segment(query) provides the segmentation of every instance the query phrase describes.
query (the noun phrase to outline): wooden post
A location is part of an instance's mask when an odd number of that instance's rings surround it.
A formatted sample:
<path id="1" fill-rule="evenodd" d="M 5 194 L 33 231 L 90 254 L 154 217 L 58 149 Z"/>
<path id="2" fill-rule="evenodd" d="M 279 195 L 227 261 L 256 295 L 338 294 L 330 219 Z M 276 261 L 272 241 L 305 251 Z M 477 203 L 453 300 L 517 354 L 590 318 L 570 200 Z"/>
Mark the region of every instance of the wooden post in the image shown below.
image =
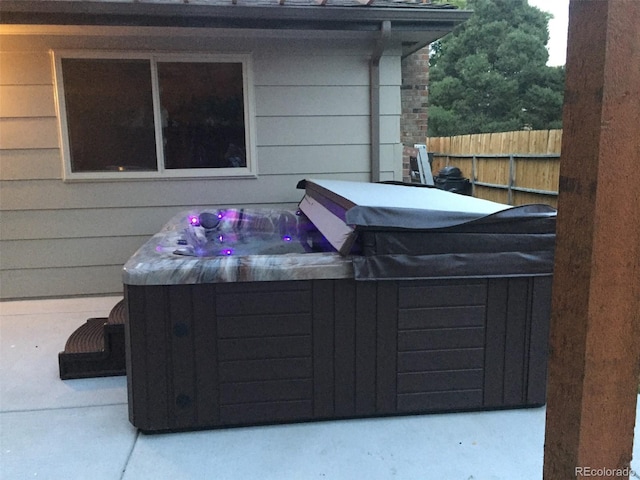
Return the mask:
<path id="1" fill-rule="evenodd" d="M 640 2 L 636 0 L 571 0 L 563 128 L 562 155 L 550 347 L 544 469 L 545 480 L 565 480 L 579 478 L 628 478 L 632 451 L 638 383 L 640 348 L 640 31 Z"/>

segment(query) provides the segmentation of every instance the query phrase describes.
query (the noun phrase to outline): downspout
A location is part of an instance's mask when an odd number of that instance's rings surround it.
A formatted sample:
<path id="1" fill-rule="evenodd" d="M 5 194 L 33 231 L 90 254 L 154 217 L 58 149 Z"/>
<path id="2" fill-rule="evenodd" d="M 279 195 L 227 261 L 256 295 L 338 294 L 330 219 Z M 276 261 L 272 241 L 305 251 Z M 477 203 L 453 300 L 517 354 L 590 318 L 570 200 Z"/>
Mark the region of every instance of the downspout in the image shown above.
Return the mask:
<path id="1" fill-rule="evenodd" d="M 388 20 L 384 20 L 381 25 L 380 33 L 373 50 L 370 62 L 370 132 L 371 182 L 379 182 L 381 178 L 380 163 L 380 140 L 381 136 L 380 131 L 380 60 L 390 36 L 391 28 L 391 22 Z"/>

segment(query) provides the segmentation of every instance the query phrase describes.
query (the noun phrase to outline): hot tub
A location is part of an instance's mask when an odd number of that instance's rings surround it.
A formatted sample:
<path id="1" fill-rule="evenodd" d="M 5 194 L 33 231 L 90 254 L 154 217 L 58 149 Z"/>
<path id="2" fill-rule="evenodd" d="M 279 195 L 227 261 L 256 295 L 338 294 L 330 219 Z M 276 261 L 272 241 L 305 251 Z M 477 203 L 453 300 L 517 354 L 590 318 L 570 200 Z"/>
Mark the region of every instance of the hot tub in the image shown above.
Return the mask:
<path id="1" fill-rule="evenodd" d="M 130 258 L 124 269 L 129 417 L 134 426 L 149 432 L 270 423 L 450 411 L 539 406 L 545 403 L 547 343 L 553 254 L 555 211 L 545 206 L 512 208 L 438 190 L 407 186 L 307 180 L 299 210 L 247 209 L 195 210 L 177 215 Z"/>

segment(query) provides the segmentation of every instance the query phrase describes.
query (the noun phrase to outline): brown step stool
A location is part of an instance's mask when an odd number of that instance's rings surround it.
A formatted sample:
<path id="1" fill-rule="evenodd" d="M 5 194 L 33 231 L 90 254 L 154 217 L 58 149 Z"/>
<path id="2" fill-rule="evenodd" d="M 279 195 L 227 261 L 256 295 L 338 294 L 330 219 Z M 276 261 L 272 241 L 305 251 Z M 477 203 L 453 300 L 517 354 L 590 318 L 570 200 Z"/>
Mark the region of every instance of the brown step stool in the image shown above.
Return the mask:
<path id="1" fill-rule="evenodd" d="M 60 378 L 64 380 L 71 379 L 126 375 L 124 326 L 126 314 L 124 299 L 115 305 L 107 318 L 90 318 L 70 335 L 63 351 L 59 353 L 59 368 Z"/>

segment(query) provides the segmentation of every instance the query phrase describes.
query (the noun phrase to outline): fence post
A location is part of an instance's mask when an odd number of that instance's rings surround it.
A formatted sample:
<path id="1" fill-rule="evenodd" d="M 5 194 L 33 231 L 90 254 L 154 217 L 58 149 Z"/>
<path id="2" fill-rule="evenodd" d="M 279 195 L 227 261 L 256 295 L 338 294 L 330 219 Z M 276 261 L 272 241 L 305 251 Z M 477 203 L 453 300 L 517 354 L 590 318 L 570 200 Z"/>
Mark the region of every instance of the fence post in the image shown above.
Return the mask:
<path id="1" fill-rule="evenodd" d="M 509 154 L 509 168 L 508 191 L 508 204 L 513 206 L 513 189 L 515 181 L 515 158 L 513 154 Z"/>
<path id="2" fill-rule="evenodd" d="M 472 192 L 472 196 L 474 196 L 475 198 L 476 192 L 477 168 L 477 158 L 475 154 L 474 154 L 472 158 L 472 173 L 471 178 Z"/>

